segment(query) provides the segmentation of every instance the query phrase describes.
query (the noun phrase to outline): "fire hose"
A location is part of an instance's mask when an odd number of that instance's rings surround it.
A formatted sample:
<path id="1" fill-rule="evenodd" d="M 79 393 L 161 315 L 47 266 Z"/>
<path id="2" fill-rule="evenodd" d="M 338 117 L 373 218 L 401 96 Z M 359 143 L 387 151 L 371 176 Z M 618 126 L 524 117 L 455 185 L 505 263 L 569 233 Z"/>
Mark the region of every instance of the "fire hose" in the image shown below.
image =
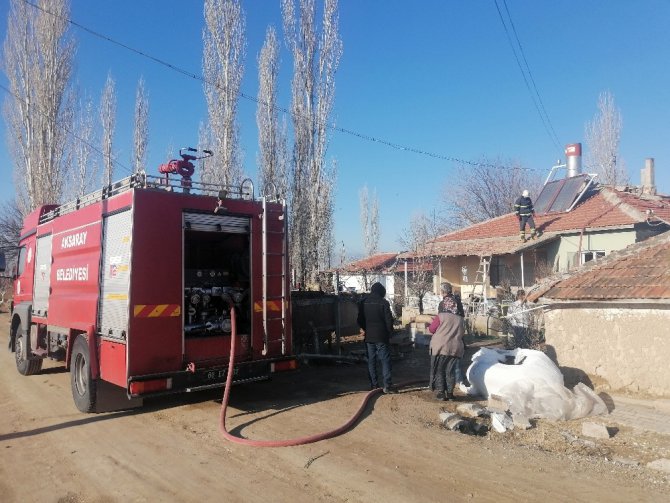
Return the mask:
<path id="1" fill-rule="evenodd" d="M 283 440 L 256 440 L 239 437 L 229 433 L 226 427 L 226 414 L 232 382 L 236 341 L 236 320 L 235 309 L 231 308 L 231 342 L 229 364 L 221 408 L 219 426 L 222 436 L 226 439 L 232 442 L 244 445 L 258 447 L 284 447 L 308 444 L 335 437 L 347 431 L 354 425 L 361 416 L 371 398 L 383 391 L 379 387 L 366 393 L 358 409 L 352 417 L 345 423 L 339 427 L 332 430 L 307 436 Z M 416 384 L 416 382 L 408 382 L 401 386 Z"/>

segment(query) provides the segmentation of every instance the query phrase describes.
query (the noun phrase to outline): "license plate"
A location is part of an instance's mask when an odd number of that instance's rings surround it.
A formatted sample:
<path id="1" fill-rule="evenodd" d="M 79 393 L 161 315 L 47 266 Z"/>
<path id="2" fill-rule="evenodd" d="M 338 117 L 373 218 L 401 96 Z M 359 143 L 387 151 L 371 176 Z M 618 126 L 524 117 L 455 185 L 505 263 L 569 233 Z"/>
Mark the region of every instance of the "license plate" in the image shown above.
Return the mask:
<path id="1" fill-rule="evenodd" d="M 223 379 L 227 377 L 227 369 L 223 369 L 219 370 L 207 371 L 206 375 L 206 379 L 209 380 L 216 380 Z M 238 374 L 238 368 L 234 368 L 233 371 L 233 376 L 237 376 Z"/>

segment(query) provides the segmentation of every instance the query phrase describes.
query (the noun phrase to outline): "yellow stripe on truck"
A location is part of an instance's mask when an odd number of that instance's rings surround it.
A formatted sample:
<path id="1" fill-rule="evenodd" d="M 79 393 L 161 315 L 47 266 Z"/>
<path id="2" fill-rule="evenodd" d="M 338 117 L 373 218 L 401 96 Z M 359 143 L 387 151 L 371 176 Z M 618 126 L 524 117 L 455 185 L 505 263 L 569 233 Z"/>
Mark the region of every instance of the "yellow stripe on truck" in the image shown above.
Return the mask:
<path id="1" fill-rule="evenodd" d="M 281 310 L 281 305 L 279 301 L 267 301 L 267 310 L 270 311 L 280 312 Z M 262 312 L 263 310 L 263 303 L 261 302 L 255 302 L 254 305 L 254 311 L 257 312 Z"/>
<path id="2" fill-rule="evenodd" d="M 133 309 L 134 313 L 134 317 L 143 318 L 170 317 L 179 317 L 181 314 L 181 306 L 177 304 L 146 305 L 145 305 L 136 304 Z"/>

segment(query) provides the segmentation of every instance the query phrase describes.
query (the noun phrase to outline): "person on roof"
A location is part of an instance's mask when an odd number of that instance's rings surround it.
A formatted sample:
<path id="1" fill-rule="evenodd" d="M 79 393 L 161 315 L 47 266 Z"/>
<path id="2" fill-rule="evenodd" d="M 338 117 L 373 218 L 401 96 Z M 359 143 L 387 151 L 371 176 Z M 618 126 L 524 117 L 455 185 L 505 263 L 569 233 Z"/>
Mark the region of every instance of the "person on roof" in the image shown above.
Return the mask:
<path id="1" fill-rule="evenodd" d="M 535 213 L 532 200 L 529 196 L 529 190 L 523 190 L 522 195 L 518 197 L 515 203 L 515 212 L 520 224 L 520 235 L 521 241 L 526 242 L 527 240 L 525 234 L 526 222 L 529 225 L 531 232 L 530 238 L 533 239 L 540 236 L 541 233 L 536 231 L 535 225 L 533 217 Z"/>

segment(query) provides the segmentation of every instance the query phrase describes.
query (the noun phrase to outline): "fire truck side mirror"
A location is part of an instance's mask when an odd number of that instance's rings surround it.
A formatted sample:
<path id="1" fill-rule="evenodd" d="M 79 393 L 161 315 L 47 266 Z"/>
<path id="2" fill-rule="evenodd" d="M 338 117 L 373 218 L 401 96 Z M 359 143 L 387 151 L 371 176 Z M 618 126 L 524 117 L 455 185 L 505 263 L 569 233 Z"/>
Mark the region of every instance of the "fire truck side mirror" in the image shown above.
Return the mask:
<path id="1" fill-rule="evenodd" d="M 227 196 L 227 191 L 225 190 L 220 190 L 218 193 L 218 200 L 220 201 L 224 200 Z"/>

